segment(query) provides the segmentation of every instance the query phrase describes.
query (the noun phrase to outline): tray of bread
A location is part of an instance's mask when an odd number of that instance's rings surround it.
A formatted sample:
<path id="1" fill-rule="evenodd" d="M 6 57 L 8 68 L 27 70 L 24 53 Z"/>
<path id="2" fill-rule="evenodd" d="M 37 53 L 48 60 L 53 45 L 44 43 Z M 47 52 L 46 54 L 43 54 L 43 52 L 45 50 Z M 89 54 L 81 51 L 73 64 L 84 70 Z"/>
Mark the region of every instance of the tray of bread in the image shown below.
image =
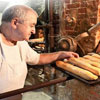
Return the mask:
<path id="1" fill-rule="evenodd" d="M 56 61 L 56 66 L 62 70 L 67 74 L 73 76 L 74 78 L 78 78 L 77 79 L 82 81 L 86 83 L 91 85 L 94 84 L 100 83 L 100 55 L 95 53 L 90 53 L 82 57 L 76 58 L 71 58 L 65 62 L 66 61 Z"/>

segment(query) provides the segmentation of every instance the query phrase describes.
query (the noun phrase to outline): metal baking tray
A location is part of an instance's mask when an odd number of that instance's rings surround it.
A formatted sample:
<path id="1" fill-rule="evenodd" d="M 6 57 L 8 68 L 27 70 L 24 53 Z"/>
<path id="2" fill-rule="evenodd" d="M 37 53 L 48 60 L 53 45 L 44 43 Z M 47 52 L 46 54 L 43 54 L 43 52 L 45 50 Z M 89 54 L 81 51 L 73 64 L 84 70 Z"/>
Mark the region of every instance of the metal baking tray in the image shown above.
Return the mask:
<path id="1" fill-rule="evenodd" d="M 94 85 L 100 83 L 100 78 L 99 76 L 97 80 L 95 80 L 91 81 L 93 80 L 86 80 L 82 78 L 81 77 L 74 74 L 68 71 L 65 71 L 64 69 L 57 67 L 56 66 L 57 69 L 63 72 L 68 75 L 70 75 L 70 76 L 75 78 L 85 83 L 90 85 Z"/>

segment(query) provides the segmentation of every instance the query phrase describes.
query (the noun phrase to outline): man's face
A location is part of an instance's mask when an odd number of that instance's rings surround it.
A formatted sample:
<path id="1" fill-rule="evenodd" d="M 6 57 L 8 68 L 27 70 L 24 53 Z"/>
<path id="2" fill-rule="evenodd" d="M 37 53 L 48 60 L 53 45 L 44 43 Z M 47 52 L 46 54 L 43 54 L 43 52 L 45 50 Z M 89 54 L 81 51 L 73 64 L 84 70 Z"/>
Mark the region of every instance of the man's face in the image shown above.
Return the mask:
<path id="1" fill-rule="evenodd" d="M 16 34 L 17 32 L 17 38 L 20 40 L 29 40 L 29 36 L 30 38 L 31 34 L 35 34 L 35 26 L 37 22 L 37 16 L 31 12 L 30 11 L 27 15 L 27 16 L 24 21 L 24 22 L 21 23 L 19 22 L 15 31 Z"/>

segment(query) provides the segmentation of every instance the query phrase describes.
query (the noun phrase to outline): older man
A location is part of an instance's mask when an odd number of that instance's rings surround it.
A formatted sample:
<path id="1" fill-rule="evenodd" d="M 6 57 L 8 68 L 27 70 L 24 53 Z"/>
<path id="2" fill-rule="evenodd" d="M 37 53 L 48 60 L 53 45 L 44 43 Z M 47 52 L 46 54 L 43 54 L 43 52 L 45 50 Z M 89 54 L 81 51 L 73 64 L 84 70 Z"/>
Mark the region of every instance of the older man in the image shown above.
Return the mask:
<path id="1" fill-rule="evenodd" d="M 5 93 L 3 92 L 11 91 L 16 89 L 23 88 L 25 80 L 27 73 L 27 68 L 26 63 L 34 65 L 47 64 L 48 64 L 54 61 L 62 59 L 68 59 L 71 57 L 78 57 L 78 54 L 77 54 L 73 52 L 66 52 L 62 51 L 53 53 L 39 54 L 32 49 L 31 49 L 26 41 L 30 39 L 29 38 L 31 34 L 35 34 L 35 26 L 37 22 L 37 18 L 38 16 L 36 12 L 31 8 L 23 5 L 15 5 L 11 7 L 6 9 L 3 13 L 1 22 L 1 26 L 0 43 L 0 93 Z M 9 100 L 15 100 L 11 98 L 10 98 Z M 18 98 L 17 100 L 19 100 Z"/>

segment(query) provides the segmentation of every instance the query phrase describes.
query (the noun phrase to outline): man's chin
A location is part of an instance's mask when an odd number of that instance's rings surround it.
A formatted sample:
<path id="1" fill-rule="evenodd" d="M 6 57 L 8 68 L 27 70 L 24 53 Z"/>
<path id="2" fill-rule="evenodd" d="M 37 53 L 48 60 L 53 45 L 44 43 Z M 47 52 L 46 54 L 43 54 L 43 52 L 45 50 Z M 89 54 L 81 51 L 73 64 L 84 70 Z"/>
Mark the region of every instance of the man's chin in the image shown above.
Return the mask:
<path id="1" fill-rule="evenodd" d="M 23 39 L 26 41 L 27 41 L 30 39 L 28 38 Z"/>

